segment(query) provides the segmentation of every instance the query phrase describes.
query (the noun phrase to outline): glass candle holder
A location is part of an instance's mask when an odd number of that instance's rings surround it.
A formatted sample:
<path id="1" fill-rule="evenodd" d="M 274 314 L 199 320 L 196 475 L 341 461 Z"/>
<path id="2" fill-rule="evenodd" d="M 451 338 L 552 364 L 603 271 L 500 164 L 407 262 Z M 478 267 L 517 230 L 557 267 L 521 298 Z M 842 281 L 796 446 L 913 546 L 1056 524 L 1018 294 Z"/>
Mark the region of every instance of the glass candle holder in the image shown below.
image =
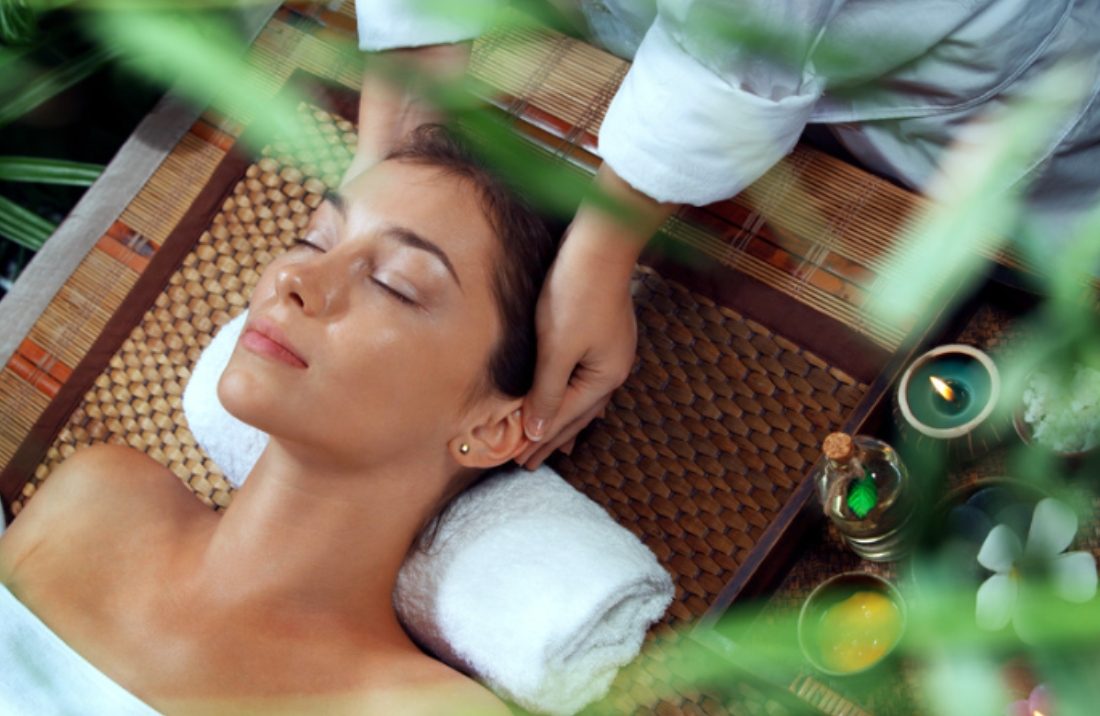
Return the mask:
<path id="1" fill-rule="evenodd" d="M 983 454 L 1001 438 L 1001 428 L 993 419 L 1001 393 L 1001 382 L 997 367 L 986 353 L 972 346 L 961 344 L 937 346 L 916 359 L 904 372 L 898 384 L 895 399 L 895 421 L 905 440 L 911 444 L 940 444 L 957 457 L 970 458 Z"/>

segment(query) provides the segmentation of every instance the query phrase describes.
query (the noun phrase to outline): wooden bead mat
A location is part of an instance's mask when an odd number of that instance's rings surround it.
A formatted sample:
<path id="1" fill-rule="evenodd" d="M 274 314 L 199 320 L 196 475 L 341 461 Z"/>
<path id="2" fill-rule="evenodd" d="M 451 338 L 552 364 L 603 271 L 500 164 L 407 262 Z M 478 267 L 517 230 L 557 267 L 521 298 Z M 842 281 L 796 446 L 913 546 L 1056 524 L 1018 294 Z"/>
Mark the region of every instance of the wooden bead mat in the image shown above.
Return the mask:
<path id="1" fill-rule="evenodd" d="M 772 331 L 645 268 L 638 268 L 634 288 L 639 326 L 638 360 L 626 384 L 614 394 L 607 416 L 590 429 L 571 457 L 559 456 L 554 465 L 571 483 L 597 501 L 645 541 L 679 579 L 678 599 L 669 616 L 681 621 L 700 616 L 816 459 L 820 442 L 858 401 L 866 387 Z M 102 441 L 126 444 L 150 454 L 178 475 L 203 502 L 217 509 L 230 505 L 232 489 L 187 430 L 180 400 L 192 367 L 217 328 L 243 311 L 263 267 L 293 244 L 327 187 L 336 183 L 340 171 L 325 173 L 329 183 L 303 172 L 331 161 L 347 163 L 354 141 L 353 126 L 320 110 L 302 107 L 302 119 L 313 145 L 292 155 L 289 144 L 271 146 L 236 185 L 193 250 L 75 410 L 37 470 L 31 486 L 46 478 L 53 467 L 78 447 Z"/>
<path id="2" fill-rule="evenodd" d="M 681 626 L 702 615 L 816 460 L 820 443 L 858 402 L 867 387 L 772 330 L 640 266 L 634 287 L 639 329 L 638 360 L 626 384 L 615 393 L 606 416 L 586 432 L 571 456 L 558 456 L 552 464 L 571 484 L 605 507 L 612 516 L 646 542 L 677 581 L 676 598 L 665 619 L 667 625 Z M 305 146 L 276 143 L 245 171 L 193 249 L 72 414 L 24 490 L 21 505 L 59 462 L 80 447 L 103 441 L 130 445 L 164 463 L 205 503 L 217 510 L 231 505 L 233 489 L 191 436 L 181 409 L 182 390 L 199 355 L 218 327 L 243 311 L 264 266 L 292 245 L 328 186 L 334 185 L 350 158 L 355 139 L 351 123 L 315 108 L 300 108 Z"/>
<path id="3" fill-rule="evenodd" d="M 791 336 L 792 318 L 767 326 L 713 300 L 722 293 L 691 283 L 690 272 L 675 274 L 639 266 L 635 288 L 639 326 L 638 362 L 604 418 L 587 431 L 571 456 L 554 458 L 554 468 L 647 543 L 676 580 L 676 599 L 663 623 L 653 630 L 645 656 L 624 673 L 597 713 L 726 713 L 701 695 L 668 693 L 680 629 L 705 612 L 810 469 L 824 434 L 840 426 L 868 388 Z M 191 202 L 206 191 L 248 119 L 248 109 L 223 107 L 200 120 L 81 267 L 0 376 L 0 396 L 9 426 L 0 426 L 0 453 L 10 485 L 22 485 L 9 506 L 15 514 L 60 460 L 82 445 L 105 441 L 127 443 L 167 465 L 205 503 L 218 510 L 230 505 L 233 491 L 188 432 L 179 402 L 192 366 L 215 330 L 243 310 L 262 267 L 287 248 L 351 157 L 353 124 L 316 108 L 302 108 L 304 145 L 273 144 L 237 179 L 197 241 L 189 238 L 181 262 L 149 309 L 124 326 L 130 331 L 73 410 L 67 410 L 41 464 L 24 468 L 24 455 L 34 453 L 35 431 L 94 351 L 97 339 L 147 268 L 169 249 Z M 507 86 L 511 76 L 497 79 L 523 132 L 543 128 L 551 110 L 564 117 L 555 153 L 590 165 L 599 118 L 625 66 L 577 42 L 535 36 L 529 48 L 490 37 L 477 51 L 472 71 L 486 78 L 502 66 L 527 71 L 514 55 L 539 58 L 550 48 L 554 63 L 538 62 L 523 87 Z M 309 24 L 284 9 L 270 24 L 253 47 L 252 62 L 274 93 L 300 67 L 345 87 L 355 87 L 361 69 L 344 44 L 347 26 Z M 730 223 L 714 229 L 731 247 L 704 250 L 762 280 L 767 277 L 749 241 L 780 241 L 756 212 L 745 215 L 730 202 Z M 849 236 L 865 236 L 873 224 L 864 178 L 851 196 L 843 181 L 834 184 Z M 600 80 L 571 86 L 588 109 L 573 118 L 564 96 L 547 90 L 581 66 Z M 711 225 L 690 210 L 673 219 L 669 235 L 685 244 L 697 243 Z M 800 171 L 848 176 L 849 171 L 802 150 L 793 160 Z M 776 281 L 788 294 L 822 309 L 810 287 Z M 876 198 L 901 196 L 876 179 Z M 347 21 L 351 2 L 334 12 L 317 11 Z M 835 297 L 856 295 L 838 286 Z M 789 262 L 780 251 L 773 261 Z"/>

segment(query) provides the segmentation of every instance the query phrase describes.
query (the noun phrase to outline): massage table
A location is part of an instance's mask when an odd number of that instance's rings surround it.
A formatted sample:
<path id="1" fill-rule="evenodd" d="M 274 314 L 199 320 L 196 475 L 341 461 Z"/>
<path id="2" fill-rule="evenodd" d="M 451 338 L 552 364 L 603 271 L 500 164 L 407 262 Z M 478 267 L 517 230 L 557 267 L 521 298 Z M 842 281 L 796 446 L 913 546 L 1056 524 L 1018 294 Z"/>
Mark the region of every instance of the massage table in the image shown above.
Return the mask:
<path id="1" fill-rule="evenodd" d="M 736 199 L 677 211 L 647 251 L 634 277 L 639 337 L 635 368 L 570 456 L 555 455 L 553 468 L 649 545 L 676 582 L 676 598 L 635 664 L 623 670 L 611 693 L 592 713 L 726 714 L 740 707 L 699 687 L 675 683 L 677 646 L 692 629 L 704 628 L 733 605 L 767 594 L 781 580 L 804 536 L 820 534 L 820 510 L 813 507 L 811 475 L 826 434 L 856 426 L 885 392 L 883 378 L 905 361 L 928 328 L 923 306 L 894 322 L 881 319 L 874 306 L 894 271 L 891 263 L 926 220 L 927 204 L 920 197 L 801 143 L 782 163 Z M 251 12 L 254 39 L 245 56 L 256 86 L 272 98 L 296 88 L 307 97 L 299 110 L 302 142 L 274 141 L 258 151 L 247 141 L 253 110 L 222 96 L 199 110 L 170 93 L 145 121 L 0 305 L 0 495 L 11 520 L 60 461 L 81 446 L 104 441 L 131 445 L 165 464 L 212 510 L 226 509 L 234 491 L 189 433 L 180 398 L 195 360 L 216 329 L 244 310 L 262 266 L 284 250 L 349 162 L 354 148 L 362 58 L 356 46 L 353 2 L 338 4 L 288 3 Z M 484 98 L 532 150 L 583 176 L 596 170 L 600 121 L 629 63 L 566 36 L 535 26 L 488 34 L 475 44 L 470 70 Z M 791 687 L 809 702 L 831 713 L 858 713 L 804 679 Z M 1020 257 L 991 243 L 986 253 L 1002 265 L 1022 268 Z M 927 287 L 930 306 L 940 287 Z"/>

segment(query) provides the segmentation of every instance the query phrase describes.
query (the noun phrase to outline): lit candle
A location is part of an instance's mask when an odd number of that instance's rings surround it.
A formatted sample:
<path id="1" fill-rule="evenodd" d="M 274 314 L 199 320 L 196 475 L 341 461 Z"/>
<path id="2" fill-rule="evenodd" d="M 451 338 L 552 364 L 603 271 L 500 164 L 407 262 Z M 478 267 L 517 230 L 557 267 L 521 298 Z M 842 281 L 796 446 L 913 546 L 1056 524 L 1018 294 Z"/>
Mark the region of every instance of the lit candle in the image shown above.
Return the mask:
<path id="1" fill-rule="evenodd" d="M 932 398 L 932 404 L 935 409 L 947 415 L 953 416 L 962 413 L 970 404 L 970 392 L 965 383 L 954 380 L 945 381 L 936 376 L 928 376 L 935 391 Z"/>
<path id="2" fill-rule="evenodd" d="M 935 430 L 952 430 L 977 418 L 994 393 L 990 372 L 983 361 L 977 357 L 977 350 L 966 346 L 943 346 L 930 351 L 916 361 L 900 382 L 904 385 L 906 409 L 911 413 L 915 425 L 922 425 Z"/>
<path id="3" fill-rule="evenodd" d="M 967 345 L 955 344 L 939 346 L 916 358 L 901 375 L 895 395 L 896 405 L 895 419 L 900 429 L 914 445 L 924 440 L 943 440 L 951 450 L 966 457 L 973 457 L 983 452 L 998 439 L 999 423 L 991 419 L 1000 393 L 1000 381 L 998 371 L 992 360 L 981 350 Z"/>

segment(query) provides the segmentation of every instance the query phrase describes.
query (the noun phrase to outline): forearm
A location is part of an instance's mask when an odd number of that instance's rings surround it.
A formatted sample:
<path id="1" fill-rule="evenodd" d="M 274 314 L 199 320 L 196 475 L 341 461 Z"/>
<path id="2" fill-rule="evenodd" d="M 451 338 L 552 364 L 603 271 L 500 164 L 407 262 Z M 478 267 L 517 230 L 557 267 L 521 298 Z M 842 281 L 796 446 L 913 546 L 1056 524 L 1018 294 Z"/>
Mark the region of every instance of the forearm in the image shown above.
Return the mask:
<path id="1" fill-rule="evenodd" d="M 597 173 L 588 196 L 579 208 L 562 249 L 562 253 L 601 266 L 609 280 L 628 281 L 634 266 L 647 242 L 679 205 L 675 203 L 659 202 L 634 188 L 624 180 L 607 164 L 603 164 Z"/>
<path id="2" fill-rule="evenodd" d="M 392 50 L 369 54 L 364 71 L 359 104 L 359 129 L 356 156 L 346 178 L 350 178 L 383 159 L 411 130 L 424 123 L 442 121 L 445 117 L 445 107 L 439 107 L 432 101 L 436 88 L 461 82 L 469 59 L 471 42 Z"/>

